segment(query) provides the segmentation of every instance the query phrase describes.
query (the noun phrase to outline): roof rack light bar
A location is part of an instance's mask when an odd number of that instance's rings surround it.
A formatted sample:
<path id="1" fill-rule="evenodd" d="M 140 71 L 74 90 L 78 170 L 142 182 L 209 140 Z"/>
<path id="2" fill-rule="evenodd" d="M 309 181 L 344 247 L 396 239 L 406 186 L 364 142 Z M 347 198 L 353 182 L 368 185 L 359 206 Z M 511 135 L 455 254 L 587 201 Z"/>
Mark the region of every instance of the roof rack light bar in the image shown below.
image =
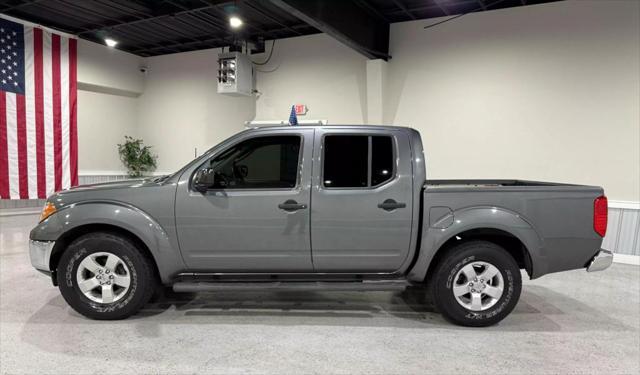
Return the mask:
<path id="1" fill-rule="evenodd" d="M 281 121 L 269 120 L 261 120 L 257 121 L 246 121 L 244 126 L 248 128 L 265 127 L 288 126 L 292 126 L 287 121 L 279 120 Z M 329 121 L 325 120 L 298 120 L 298 125 L 327 125 Z"/>

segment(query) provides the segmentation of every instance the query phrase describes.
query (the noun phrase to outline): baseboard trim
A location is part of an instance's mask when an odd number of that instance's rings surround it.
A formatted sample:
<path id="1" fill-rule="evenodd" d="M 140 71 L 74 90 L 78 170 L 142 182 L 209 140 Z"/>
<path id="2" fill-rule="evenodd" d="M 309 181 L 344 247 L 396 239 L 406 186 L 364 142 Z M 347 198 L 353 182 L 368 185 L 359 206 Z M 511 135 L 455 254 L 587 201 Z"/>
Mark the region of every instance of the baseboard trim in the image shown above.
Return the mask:
<path id="1" fill-rule="evenodd" d="M 640 210 L 640 202 L 630 201 L 623 201 L 609 200 L 608 203 L 609 208 L 625 209 Z"/>
<path id="2" fill-rule="evenodd" d="M 31 215 L 40 214 L 42 210 L 41 208 L 23 208 L 21 209 L 0 209 L 0 217 L 12 216 L 27 215 Z"/>
<path id="3" fill-rule="evenodd" d="M 640 256 L 634 255 L 622 254 L 618 254 L 614 253 L 614 256 L 613 261 L 616 263 L 635 265 L 640 265 Z"/>

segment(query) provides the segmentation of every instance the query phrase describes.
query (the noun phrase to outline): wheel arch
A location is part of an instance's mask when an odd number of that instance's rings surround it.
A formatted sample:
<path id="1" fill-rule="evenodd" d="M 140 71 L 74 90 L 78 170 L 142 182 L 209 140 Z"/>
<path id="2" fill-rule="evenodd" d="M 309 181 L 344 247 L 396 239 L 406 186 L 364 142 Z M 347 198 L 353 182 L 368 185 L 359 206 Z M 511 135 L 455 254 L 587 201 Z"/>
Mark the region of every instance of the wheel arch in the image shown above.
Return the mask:
<path id="1" fill-rule="evenodd" d="M 502 248 L 514 258 L 520 269 L 525 269 L 530 278 L 532 274 L 532 265 L 531 256 L 524 242 L 516 236 L 509 232 L 499 229 L 488 227 L 483 228 L 476 228 L 464 231 L 453 235 L 444 242 L 436 252 L 428 267 L 427 276 L 433 274 L 433 270 L 446 256 L 451 249 L 461 244 L 479 240 L 494 243 Z"/>
<path id="2" fill-rule="evenodd" d="M 424 282 L 433 266 L 444 257 L 453 246 L 461 241 L 478 240 L 484 240 L 495 243 L 504 248 L 513 256 L 520 267 L 526 270 L 531 278 L 535 278 L 540 271 L 538 267 L 542 265 L 541 250 L 543 246 L 543 241 L 531 224 L 515 213 L 505 209 L 493 207 L 472 207 L 453 212 L 453 217 L 450 225 L 445 228 L 424 227 L 422 235 L 422 242 L 420 248 L 420 253 L 408 276 L 411 281 Z M 430 220 L 424 220 L 426 224 Z"/>
<path id="3" fill-rule="evenodd" d="M 105 230 L 118 233 L 126 236 L 138 245 L 152 261 L 163 283 L 170 283 L 172 277 L 184 269 L 184 263 L 175 237 L 175 229 L 170 225 L 166 231 L 153 217 L 137 207 L 116 201 L 91 201 L 74 204 L 64 207 L 49 218 L 38 224 L 31 232 L 30 238 L 34 240 L 47 241 L 56 241 L 50 260 L 51 271 L 55 269 L 62 253 L 71 241 L 81 235 L 94 231 Z"/>
<path id="4" fill-rule="evenodd" d="M 63 233 L 56 241 L 49 260 L 49 269 L 56 270 L 62 255 L 69 245 L 75 240 L 86 234 L 102 232 L 115 234 L 126 238 L 135 244 L 137 248 L 141 250 L 145 257 L 151 261 L 155 275 L 159 277 L 159 270 L 157 261 L 147 245 L 140 237 L 128 230 L 117 225 L 101 223 L 91 223 L 77 226 Z"/>

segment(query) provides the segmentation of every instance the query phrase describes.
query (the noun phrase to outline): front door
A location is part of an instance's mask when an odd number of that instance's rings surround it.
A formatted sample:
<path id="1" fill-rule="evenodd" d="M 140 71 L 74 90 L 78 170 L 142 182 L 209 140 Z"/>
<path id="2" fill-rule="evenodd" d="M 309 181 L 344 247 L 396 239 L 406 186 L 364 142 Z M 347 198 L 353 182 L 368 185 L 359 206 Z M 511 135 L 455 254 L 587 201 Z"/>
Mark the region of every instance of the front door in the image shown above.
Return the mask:
<path id="1" fill-rule="evenodd" d="M 399 131 L 370 130 L 364 133 L 358 129 L 317 129 L 315 148 L 314 164 L 312 197 L 313 211 L 311 217 L 313 263 L 317 272 L 396 272 L 408 256 L 411 237 L 413 197 L 412 185 L 413 179 L 410 145 L 406 133 Z"/>
<path id="2" fill-rule="evenodd" d="M 185 261 L 190 269 L 215 272 L 296 272 L 312 270 L 309 224 L 310 216 L 310 169 L 314 129 L 293 128 L 289 130 L 266 131 L 241 137 L 226 145 L 200 166 L 186 171 L 180 179 L 176 200 L 176 223 L 180 247 Z M 211 168 L 214 174 L 214 184 L 211 189 L 205 192 L 196 191 L 192 185 L 193 176 L 199 168 Z M 305 161 L 310 165 L 303 168 Z"/>

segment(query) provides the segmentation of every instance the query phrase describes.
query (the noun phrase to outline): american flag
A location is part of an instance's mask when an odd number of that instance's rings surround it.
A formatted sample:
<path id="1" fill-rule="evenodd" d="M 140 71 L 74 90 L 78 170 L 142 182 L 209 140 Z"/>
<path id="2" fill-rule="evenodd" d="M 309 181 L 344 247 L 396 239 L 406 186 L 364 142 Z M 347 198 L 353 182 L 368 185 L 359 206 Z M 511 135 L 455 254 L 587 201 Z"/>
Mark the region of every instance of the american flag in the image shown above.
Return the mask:
<path id="1" fill-rule="evenodd" d="M 54 192 L 77 185 L 78 174 L 77 159 L 77 41 L 72 38 L 66 38 L 39 28 L 25 25 L 0 18 L 0 199 L 42 199 Z"/>

